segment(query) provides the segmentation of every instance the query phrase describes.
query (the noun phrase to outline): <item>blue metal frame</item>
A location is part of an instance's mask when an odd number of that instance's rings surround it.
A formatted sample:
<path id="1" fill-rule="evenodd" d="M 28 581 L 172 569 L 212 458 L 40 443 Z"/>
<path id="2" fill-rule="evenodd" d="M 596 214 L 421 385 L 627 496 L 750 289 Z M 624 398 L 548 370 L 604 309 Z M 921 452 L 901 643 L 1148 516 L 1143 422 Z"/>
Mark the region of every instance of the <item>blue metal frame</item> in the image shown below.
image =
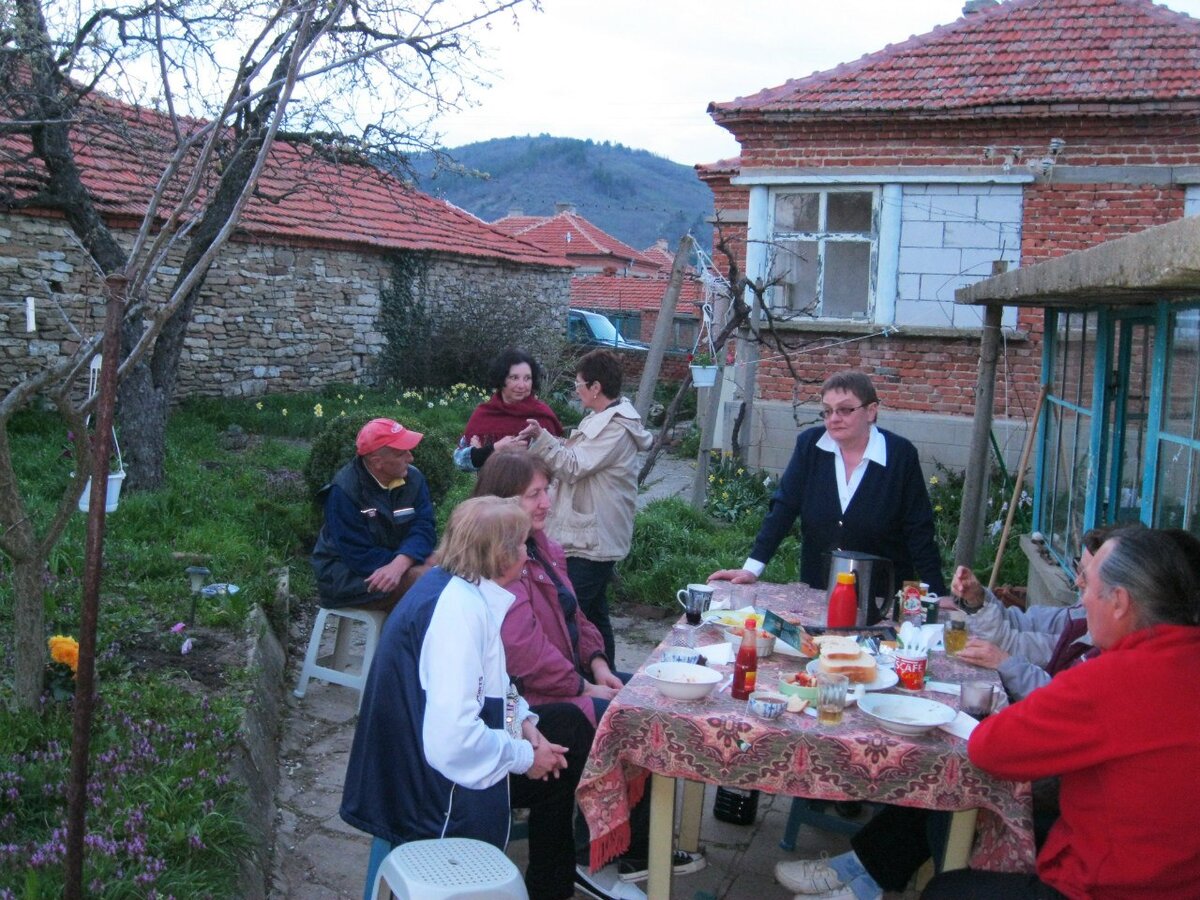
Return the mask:
<path id="1" fill-rule="evenodd" d="M 1151 390 L 1147 429 L 1147 448 L 1142 483 L 1141 521 L 1148 526 L 1152 524 L 1157 493 L 1159 446 L 1163 425 L 1163 412 L 1165 401 L 1166 379 L 1170 331 L 1170 308 L 1166 302 L 1160 301 L 1156 304 L 1155 315 L 1156 330 L 1151 373 Z"/>

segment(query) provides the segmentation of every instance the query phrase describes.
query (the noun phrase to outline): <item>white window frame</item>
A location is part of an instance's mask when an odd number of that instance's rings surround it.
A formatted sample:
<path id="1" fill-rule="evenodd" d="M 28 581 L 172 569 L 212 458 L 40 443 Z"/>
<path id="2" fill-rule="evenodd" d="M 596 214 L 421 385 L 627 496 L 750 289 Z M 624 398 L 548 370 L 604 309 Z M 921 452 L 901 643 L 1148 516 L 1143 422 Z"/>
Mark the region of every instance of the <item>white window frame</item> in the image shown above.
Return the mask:
<path id="1" fill-rule="evenodd" d="M 777 300 L 783 293 L 783 285 L 773 285 L 770 295 L 771 313 L 782 318 L 807 317 L 843 321 L 872 321 L 875 313 L 876 276 L 878 269 L 880 218 L 882 192 L 878 186 L 859 184 L 824 185 L 780 187 L 770 191 L 769 224 L 771 244 L 767 254 L 772 272 L 780 254 L 788 252 L 785 245 L 803 242 L 815 244 L 817 254 L 816 267 L 816 307 L 795 309 L 791 304 Z M 825 261 L 829 245 L 859 243 L 869 245 L 868 279 L 864 313 L 858 316 L 832 315 L 825 312 Z M 870 194 L 871 198 L 870 228 L 868 232 L 834 232 L 826 229 L 830 195 L 838 193 Z M 809 232 L 781 230 L 774 220 L 779 198 L 793 195 L 816 195 L 818 199 L 818 230 Z"/>

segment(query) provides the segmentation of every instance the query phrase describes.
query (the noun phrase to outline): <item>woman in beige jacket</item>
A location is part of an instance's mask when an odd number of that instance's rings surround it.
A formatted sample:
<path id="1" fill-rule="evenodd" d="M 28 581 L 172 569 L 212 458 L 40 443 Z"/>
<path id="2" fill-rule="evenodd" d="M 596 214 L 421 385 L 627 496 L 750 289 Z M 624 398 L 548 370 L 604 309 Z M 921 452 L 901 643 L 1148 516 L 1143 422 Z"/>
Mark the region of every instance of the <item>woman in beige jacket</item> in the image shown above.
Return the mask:
<path id="1" fill-rule="evenodd" d="M 584 355 L 577 366 L 574 388 L 587 413 L 577 429 L 562 442 L 532 420 L 518 437 L 528 441 L 530 452 L 546 460 L 554 473 L 556 494 L 546 533 L 562 545 L 566 553 L 568 574 L 585 614 L 602 634 L 608 659 L 615 659 L 613 633 L 608 611 L 607 588 L 617 561 L 625 557 L 630 549 L 637 495 L 636 460 L 637 451 L 648 449 L 652 441 L 632 403 L 621 397 L 622 371 L 617 355 L 603 348 Z"/>

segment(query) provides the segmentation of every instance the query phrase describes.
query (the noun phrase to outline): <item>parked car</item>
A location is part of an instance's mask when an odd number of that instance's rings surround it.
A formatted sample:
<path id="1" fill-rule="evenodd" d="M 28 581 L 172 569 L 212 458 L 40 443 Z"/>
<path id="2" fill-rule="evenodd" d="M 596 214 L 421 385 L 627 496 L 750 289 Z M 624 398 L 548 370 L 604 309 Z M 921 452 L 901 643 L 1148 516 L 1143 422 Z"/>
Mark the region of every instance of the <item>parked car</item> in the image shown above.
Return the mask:
<path id="1" fill-rule="evenodd" d="M 568 340 L 572 343 L 593 347 L 601 347 L 638 352 L 646 352 L 649 348 L 644 342 L 627 340 L 606 316 L 595 312 L 578 309 L 570 309 L 568 315 L 567 330 Z"/>

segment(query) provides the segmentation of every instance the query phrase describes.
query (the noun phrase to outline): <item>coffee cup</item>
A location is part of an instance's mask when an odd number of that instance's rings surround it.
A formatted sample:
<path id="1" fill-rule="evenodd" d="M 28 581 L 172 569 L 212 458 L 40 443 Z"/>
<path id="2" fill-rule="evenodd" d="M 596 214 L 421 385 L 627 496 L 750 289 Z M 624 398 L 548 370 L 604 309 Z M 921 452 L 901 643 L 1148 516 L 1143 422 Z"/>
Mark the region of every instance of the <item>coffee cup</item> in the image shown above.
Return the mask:
<path id="1" fill-rule="evenodd" d="M 927 653 L 923 651 L 913 651 L 898 649 L 895 653 L 895 670 L 899 680 L 899 686 L 904 690 L 916 691 L 923 690 L 927 667 Z"/>
<path id="2" fill-rule="evenodd" d="M 707 584 L 689 584 L 686 588 L 677 591 L 677 600 L 683 608 L 688 623 L 692 625 L 700 625 L 703 614 L 709 609 L 713 598 L 714 588 Z"/>

